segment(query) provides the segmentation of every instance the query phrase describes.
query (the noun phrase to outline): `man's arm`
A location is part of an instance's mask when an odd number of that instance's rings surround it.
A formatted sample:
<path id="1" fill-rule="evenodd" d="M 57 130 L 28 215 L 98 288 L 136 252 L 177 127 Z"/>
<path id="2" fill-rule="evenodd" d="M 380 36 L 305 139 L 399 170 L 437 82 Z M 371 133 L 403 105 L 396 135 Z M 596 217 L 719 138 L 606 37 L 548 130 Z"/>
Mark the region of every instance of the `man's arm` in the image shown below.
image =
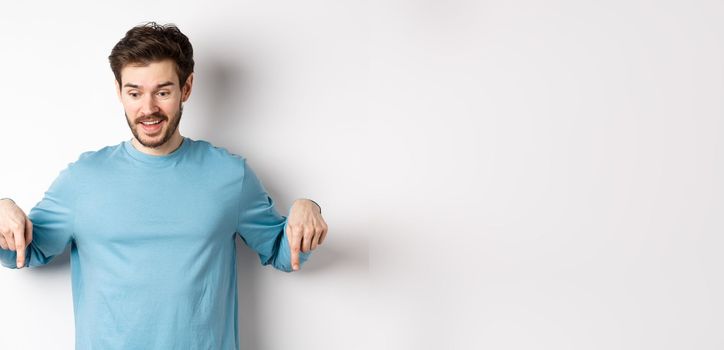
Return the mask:
<path id="1" fill-rule="evenodd" d="M 0 247 L 0 264 L 8 268 L 33 267 L 47 264 L 56 256 L 62 253 L 72 240 L 73 232 L 73 203 L 74 194 L 71 188 L 70 170 L 70 166 L 61 172 L 45 193 L 41 201 L 36 204 L 27 215 L 10 199 L 3 199 L 4 203 L 0 203 L 0 233 L 4 238 L 5 247 Z M 20 221 L 25 222 L 23 242 L 17 242 L 15 238 L 20 236 Z"/>
<path id="2" fill-rule="evenodd" d="M 279 214 L 274 206 L 274 202 L 267 192 L 255 173 L 244 158 L 244 170 L 239 208 L 239 214 L 236 231 L 247 245 L 258 254 L 262 265 L 271 265 L 276 269 L 287 272 L 292 272 L 290 243 L 288 231 L 287 218 Z M 299 252 L 300 267 L 307 260 L 311 252 Z"/>

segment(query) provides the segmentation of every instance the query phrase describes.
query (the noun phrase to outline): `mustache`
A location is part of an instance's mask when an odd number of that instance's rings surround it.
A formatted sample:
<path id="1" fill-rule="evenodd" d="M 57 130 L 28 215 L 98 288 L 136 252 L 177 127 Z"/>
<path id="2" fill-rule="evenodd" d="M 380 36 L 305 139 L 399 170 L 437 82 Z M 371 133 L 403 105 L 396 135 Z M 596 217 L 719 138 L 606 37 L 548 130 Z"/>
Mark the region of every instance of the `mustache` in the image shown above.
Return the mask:
<path id="1" fill-rule="evenodd" d="M 155 114 L 148 115 L 141 118 L 136 119 L 136 123 L 140 123 L 142 121 L 150 119 L 159 119 L 163 120 L 168 119 L 166 115 L 162 113 L 153 113 Z"/>

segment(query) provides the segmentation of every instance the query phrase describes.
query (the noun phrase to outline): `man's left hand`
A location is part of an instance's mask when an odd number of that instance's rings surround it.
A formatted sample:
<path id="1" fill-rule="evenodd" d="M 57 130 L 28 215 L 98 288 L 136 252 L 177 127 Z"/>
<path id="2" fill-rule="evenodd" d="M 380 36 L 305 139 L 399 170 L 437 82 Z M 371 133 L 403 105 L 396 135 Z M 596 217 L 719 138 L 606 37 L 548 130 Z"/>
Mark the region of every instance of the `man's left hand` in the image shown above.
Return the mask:
<path id="1" fill-rule="evenodd" d="M 317 248 L 325 240 L 328 229 L 327 225 L 321 215 L 321 208 L 311 200 L 305 199 L 296 199 L 291 208 L 287 223 L 287 236 L 291 252 L 291 261 L 293 270 L 299 270 L 299 254 L 300 250 L 306 253 Z"/>

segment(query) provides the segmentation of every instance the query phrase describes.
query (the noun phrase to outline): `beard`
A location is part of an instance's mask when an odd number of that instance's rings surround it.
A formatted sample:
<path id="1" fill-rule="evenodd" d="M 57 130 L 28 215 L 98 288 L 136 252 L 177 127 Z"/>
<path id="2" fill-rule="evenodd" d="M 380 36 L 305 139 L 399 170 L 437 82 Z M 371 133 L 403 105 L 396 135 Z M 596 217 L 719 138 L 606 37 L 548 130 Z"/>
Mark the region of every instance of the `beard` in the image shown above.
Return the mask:
<path id="1" fill-rule="evenodd" d="M 168 122 L 167 128 L 161 139 L 155 141 L 151 139 L 145 139 L 139 136 L 139 123 L 131 122 L 127 115 L 124 111 L 128 125 L 137 141 L 142 145 L 149 148 L 157 148 L 165 144 L 172 137 L 179 125 L 183 111 L 183 106 L 180 102 L 178 111 L 175 118 L 169 120 L 168 116 L 162 112 L 154 113 L 145 117 L 150 117 L 159 118 Z"/>

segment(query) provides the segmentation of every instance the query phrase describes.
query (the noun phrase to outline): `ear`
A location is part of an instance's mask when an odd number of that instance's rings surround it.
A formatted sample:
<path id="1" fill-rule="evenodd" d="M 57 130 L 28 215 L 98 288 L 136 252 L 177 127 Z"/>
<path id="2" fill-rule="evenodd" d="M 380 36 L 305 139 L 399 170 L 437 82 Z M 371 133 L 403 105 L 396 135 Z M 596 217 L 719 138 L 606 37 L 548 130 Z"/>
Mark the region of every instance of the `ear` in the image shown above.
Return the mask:
<path id="1" fill-rule="evenodd" d="M 192 72 L 188 77 L 182 89 L 182 102 L 186 102 L 190 96 L 192 89 L 194 73 Z"/>

